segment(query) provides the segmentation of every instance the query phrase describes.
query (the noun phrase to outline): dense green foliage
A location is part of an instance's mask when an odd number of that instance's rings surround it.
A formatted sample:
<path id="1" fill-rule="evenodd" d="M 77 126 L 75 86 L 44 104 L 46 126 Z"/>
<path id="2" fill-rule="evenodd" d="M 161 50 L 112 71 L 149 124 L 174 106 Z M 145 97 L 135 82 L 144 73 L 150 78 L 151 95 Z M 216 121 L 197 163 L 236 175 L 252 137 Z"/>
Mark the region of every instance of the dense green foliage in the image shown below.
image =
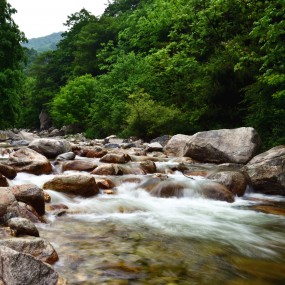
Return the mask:
<path id="1" fill-rule="evenodd" d="M 0 129 L 10 127 L 16 124 L 19 118 L 21 107 L 21 90 L 23 79 L 23 72 L 21 64 L 24 58 L 24 52 L 20 44 L 25 38 L 23 34 L 19 31 L 18 27 L 13 20 L 12 16 L 16 11 L 4 0 L 0 0 L 0 115 Z"/>
<path id="2" fill-rule="evenodd" d="M 249 126 L 256 128 L 262 137 L 265 147 L 285 143 L 285 8 L 282 0 L 271 1 L 245 0 L 115 0 L 110 2 L 103 15 L 97 18 L 84 9 L 68 17 L 66 24 L 68 28 L 55 50 L 39 54 L 29 67 L 23 102 L 29 111 L 25 115 L 26 119 L 23 125 L 38 127 L 37 116 L 43 108 L 48 108 L 55 124 L 59 127 L 66 124 L 80 124 L 89 136 L 103 137 L 112 133 L 124 136 L 133 135 L 149 138 L 164 134 L 184 133 L 189 134 L 203 130 Z"/>

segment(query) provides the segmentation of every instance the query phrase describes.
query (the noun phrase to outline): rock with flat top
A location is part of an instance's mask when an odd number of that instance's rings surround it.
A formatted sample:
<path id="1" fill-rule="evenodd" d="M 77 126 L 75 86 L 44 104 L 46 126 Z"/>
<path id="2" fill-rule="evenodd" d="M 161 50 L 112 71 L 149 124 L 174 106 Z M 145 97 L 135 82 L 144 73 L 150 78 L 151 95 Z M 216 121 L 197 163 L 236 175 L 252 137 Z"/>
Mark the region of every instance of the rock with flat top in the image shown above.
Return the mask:
<path id="1" fill-rule="evenodd" d="M 186 144 L 184 151 L 183 156 L 190 157 L 201 162 L 226 163 L 231 163 L 246 164 L 257 152 L 261 144 L 260 138 L 257 132 L 251 127 L 241 127 L 243 128 L 231 129 L 226 129 L 214 130 L 196 133 L 196 134 L 190 137 Z"/>

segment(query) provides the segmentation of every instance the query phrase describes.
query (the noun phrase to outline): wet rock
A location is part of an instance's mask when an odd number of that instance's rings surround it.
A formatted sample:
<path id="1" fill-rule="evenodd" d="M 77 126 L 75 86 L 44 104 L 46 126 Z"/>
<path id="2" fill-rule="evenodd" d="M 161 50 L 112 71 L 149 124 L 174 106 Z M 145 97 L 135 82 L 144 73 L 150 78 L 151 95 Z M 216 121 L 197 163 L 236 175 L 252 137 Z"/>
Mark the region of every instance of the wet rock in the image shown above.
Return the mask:
<path id="1" fill-rule="evenodd" d="M 190 137 L 186 144 L 183 156 L 189 156 L 201 162 L 205 162 L 224 163 L 224 162 L 241 163 L 245 164 L 256 154 L 261 144 L 260 138 L 257 132 L 252 128 L 241 127 L 243 128 L 231 129 L 224 129 L 200 132 Z"/>
<path id="2" fill-rule="evenodd" d="M 42 189 L 37 186 L 33 184 L 23 184 L 21 185 L 11 186 L 10 188 L 17 201 L 20 201 L 30 205 L 36 210 L 39 215 L 44 215 L 45 213 L 45 202 L 44 193 Z"/>
<path id="3" fill-rule="evenodd" d="M 102 164 L 104 165 L 100 165 L 95 169 L 91 172 L 91 174 L 98 175 L 123 175 L 123 171 L 115 164 Z"/>
<path id="4" fill-rule="evenodd" d="M 12 167 L 8 165 L 1 163 L 0 164 L 0 173 L 6 177 L 11 180 L 15 178 L 17 174 L 16 170 Z"/>
<path id="5" fill-rule="evenodd" d="M 97 165 L 94 161 L 88 160 L 75 160 L 71 161 L 68 161 L 63 163 L 62 168 L 63 171 L 72 170 L 79 171 L 83 171 L 90 172 L 96 168 L 97 166 Z"/>
<path id="6" fill-rule="evenodd" d="M 96 195 L 99 193 L 99 190 L 94 177 L 92 175 L 82 174 L 72 174 L 68 175 L 58 175 L 49 181 L 48 181 L 43 185 L 43 189 L 51 189 L 60 192 L 66 193 L 88 197 Z"/>
<path id="7" fill-rule="evenodd" d="M 7 224 L 10 228 L 13 233 L 14 236 L 20 236 L 27 235 L 32 236 L 39 237 L 39 233 L 35 225 L 29 220 L 25 218 L 16 217 L 8 220 Z"/>
<path id="8" fill-rule="evenodd" d="M 26 204 L 22 202 L 18 202 L 19 205 L 20 215 L 23 218 L 25 218 L 29 220 L 33 223 L 46 223 L 46 220 L 44 216 L 40 216 L 34 208 L 30 205 Z"/>
<path id="9" fill-rule="evenodd" d="M 139 164 L 142 169 L 147 173 L 155 173 L 157 170 L 156 165 L 153 161 L 149 160 L 146 160 L 139 163 Z"/>
<path id="10" fill-rule="evenodd" d="M 3 246 L 8 247 L 18 252 L 19 252 L 32 255 L 36 259 L 50 264 L 54 264 L 59 259 L 57 253 L 54 248 L 49 242 L 44 240 L 44 239 L 36 237 L 27 237 L 29 236 L 25 237 L 12 238 L 0 240 L 0 246 Z"/>
<path id="11" fill-rule="evenodd" d="M 8 187 L 9 185 L 9 184 L 5 176 L 3 176 L 0 172 L 0 187 Z"/>
<path id="12" fill-rule="evenodd" d="M 71 150 L 71 145 L 68 141 L 64 140 L 59 140 L 44 138 L 40 138 L 42 139 L 37 139 L 32 141 L 29 145 L 29 148 L 34 150 L 48 158 L 54 158 L 59 155 L 63 153 L 70 152 Z"/>
<path id="13" fill-rule="evenodd" d="M 52 212 L 51 211 L 65 210 L 69 209 L 68 206 L 67 206 L 63 204 L 49 204 L 51 205 L 46 205 L 46 211 Z"/>
<path id="14" fill-rule="evenodd" d="M 65 152 L 67 153 L 63 153 L 57 156 L 55 160 L 58 161 L 65 161 L 74 160 L 76 155 L 75 154 L 74 152 Z"/>
<path id="15" fill-rule="evenodd" d="M 219 171 L 221 172 L 212 173 L 207 176 L 207 178 L 215 181 L 224 185 L 235 195 L 239 196 L 239 197 L 243 196 L 248 185 L 250 183 L 248 177 L 243 174 L 242 172 L 234 171 Z"/>
<path id="16" fill-rule="evenodd" d="M 37 175 L 45 174 L 49 174 L 52 172 L 52 168 L 51 164 L 48 159 L 44 156 L 33 150 L 28 148 L 22 148 L 12 153 L 11 153 L 7 162 L 7 164 L 11 166 L 18 172 L 25 172 Z"/>
<path id="17" fill-rule="evenodd" d="M 107 151 L 102 149 L 101 147 L 95 147 L 93 148 L 87 148 L 83 149 L 79 152 L 79 156 L 80 155 L 84 157 L 93 158 L 100 158 L 107 154 Z"/>
<path id="18" fill-rule="evenodd" d="M 249 208 L 259 212 L 263 212 L 263 213 L 276 215 L 285 216 L 285 209 L 277 207 L 265 205 L 255 205 Z"/>
<path id="19" fill-rule="evenodd" d="M 146 171 L 142 168 L 140 166 L 136 166 L 132 164 L 128 165 L 117 165 L 117 166 L 119 169 L 123 174 L 124 175 L 145 175 L 146 173 Z"/>
<path id="20" fill-rule="evenodd" d="M 111 180 L 107 179 L 106 179 L 100 178 L 102 179 L 96 179 L 97 186 L 101 189 L 111 189 L 115 187 L 115 185 Z"/>
<path id="21" fill-rule="evenodd" d="M 45 203 L 47 203 L 51 202 L 51 197 L 45 190 L 44 193 L 44 199 Z"/>
<path id="22" fill-rule="evenodd" d="M 168 198 L 169 197 L 183 197 L 183 191 L 185 187 L 181 183 L 173 181 L 163 181 L 156 185 L 150 192 L 150 193 L 152 196 Z"/>
<path id="23" fill-rule="evenodd" d="M 199 181 L 199 187 L 197 188 L 197 192 L 206 198 L 214 200 L 225 201 L 230 203 L 234 202 L 234 195 L 228 188 L 223 185 L 219 183 L 205 180 L 206 181 Z"/>
<path id="24" fill-rule="evenodd" d="M 281 146 L 278 146 L 271 149 L 254 157 L 243 169 L 248 173 L 253 187 L 256 192 L 265 193 L 263 194 L 280 195 L 285 196 L 285 145 Z"/>
<path id="25" fill-rule="evenodd" d="M 183 156 L 184 152 L 185 152 L 184 149 L 186 145 L 190 138 L 190 136 L 181 134 L 177 134 L 172 137 L 165 146 L 164 148 L 164 152 L 168 155 L 171 156 L 175 156 L 180 157 L 178 156 Z"/>
<path id="26" fill-rule="evenodd" d="M 149 152 L 161 152 L 163 150 L 163 146 L 158 142 L 154 142 L 146 145 L 146 150 Z"/>
<path id="27" fill-rule="evenodd" d="M 36 285 L 56 285 L 59 278 L 57 274 L 52 267 L 36 259 L 32 256 L 28 254 L 18 252 L 10 248 L 4 246 L 0 246 L 0 281 L 2 284 L 17 285 L 23 284 Z"/>
<path id="28" fill-rule="evenodd" d="M 20 215 L 19 205 L 15 197 L 12 193 L 9 187 L 0 187 L 0 198 L 1 196 L 0 203 L 0 222 L 4 223 L 10 218 L 15 217 L 19 217 Z"/>
<path id="29" fill-rule="evenodd" d="M 171 138 L 172 137 L 168 135 L 164 135 L 164 136 L 159 137 L 152 140 L 149 142 L 152 143 L 157 142 L 163 147 L 168 143 Z"/>
<path id="30" fill-rule="evenodd" d="M 131 159 L 131 157 L 127 154 L 118 154 L 111 153 L 104 155 L 100 160 L 100 162 L 110 163 L 123 164 L 124 164 L 130 161 Z"/>

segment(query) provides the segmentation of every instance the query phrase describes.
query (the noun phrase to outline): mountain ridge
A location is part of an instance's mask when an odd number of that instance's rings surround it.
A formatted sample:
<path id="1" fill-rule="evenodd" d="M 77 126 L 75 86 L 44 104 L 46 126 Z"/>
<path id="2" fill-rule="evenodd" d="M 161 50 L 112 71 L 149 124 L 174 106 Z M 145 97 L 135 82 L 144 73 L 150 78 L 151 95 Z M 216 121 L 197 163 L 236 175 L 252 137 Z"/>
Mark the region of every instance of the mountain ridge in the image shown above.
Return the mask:
<path id="1" fill-rule="evenodd" d="M 60 31 L 62 32 L 55 32 L 46 36 L 39 37 L 35 38 L 28 39 L 28 43 L 24 43 L 21 45 L 29 49 L 34 49 L 38 52 L 43 52 L 51 50 L 55 50 L 57 47 L 58 42 L 62 39 L 62 33 L 64 32 Z"/>

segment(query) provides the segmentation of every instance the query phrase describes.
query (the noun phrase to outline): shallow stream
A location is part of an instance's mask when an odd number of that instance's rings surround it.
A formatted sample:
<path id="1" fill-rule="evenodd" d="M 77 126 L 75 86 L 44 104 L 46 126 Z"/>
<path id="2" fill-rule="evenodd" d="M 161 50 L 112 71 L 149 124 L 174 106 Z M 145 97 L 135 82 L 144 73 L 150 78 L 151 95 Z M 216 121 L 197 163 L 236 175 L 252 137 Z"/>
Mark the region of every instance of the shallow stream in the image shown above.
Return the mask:
<path id="1" fill-rule="evenodd" d="M 284 209 L 285 197 L 271 196 L 249 193 L 242 198 L 238 198 L 232 203 L 210 200 L 188 193 L 186 198 L 160 198 L 152 197 L 134 183 L 123 183 L 117 190 L 117 195 L 101 194 L 93 198 L 78 198 L 47 190 L 52 198 L 52 203 L 61 203 L 69 207 L 67 214 L 57 217 L 51 214 L 47 216 L 48 224 L 37 224 L 41 236 L 51 242 L 59 254 L 60 260 L 53 267 L 72 284 L 103 284 L 186 285 L 195 284 L 254 285 L 285 284 L 285 216 L 268 214 L 253 210 L 254 206 L 266 203 Z M 50 175 L 35 176 L 30 174 L 19 173 L 17 177 L 13 180 L 13 184 L 34 183 L 41 187 L 45 181 L 51 179 Z M 176 173 L 176 179 L 188 179 Z"/>

